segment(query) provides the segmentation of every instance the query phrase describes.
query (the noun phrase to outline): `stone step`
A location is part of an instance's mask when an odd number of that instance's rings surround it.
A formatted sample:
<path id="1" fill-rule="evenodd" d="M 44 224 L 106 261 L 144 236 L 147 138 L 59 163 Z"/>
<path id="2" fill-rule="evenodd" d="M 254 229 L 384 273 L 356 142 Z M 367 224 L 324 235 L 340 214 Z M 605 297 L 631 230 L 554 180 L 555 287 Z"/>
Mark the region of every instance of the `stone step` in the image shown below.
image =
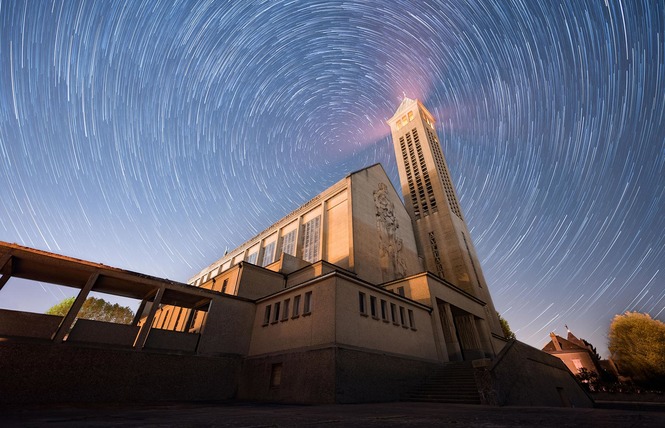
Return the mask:
<path id="1" fill-rule="evenodd" d="M 480 404 L 480 398 L 475 381 L 473 369 L 468 362 L 458 362 L 456 363 L 449 363 L 432 373 L 430 377 L 418 387 L 403 396 L 402 401 L 414 401 L 447 403 L 474 404 Z"/>

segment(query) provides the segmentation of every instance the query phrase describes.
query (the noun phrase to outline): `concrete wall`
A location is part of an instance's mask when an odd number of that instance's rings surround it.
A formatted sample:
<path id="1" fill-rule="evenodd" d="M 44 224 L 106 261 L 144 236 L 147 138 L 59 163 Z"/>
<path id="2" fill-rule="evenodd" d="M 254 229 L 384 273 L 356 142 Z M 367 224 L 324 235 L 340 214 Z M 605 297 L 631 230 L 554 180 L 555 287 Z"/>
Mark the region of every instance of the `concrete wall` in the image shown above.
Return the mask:
<path id="1" fill-rule="evenodd" d="M 202 355 L 234 354 L 247 355 L 249 348 L 256 308 L 255 303 L 236 298 L 214 297 L 207 312 L 205 324 L 201 332 L 201 337 L 199 342 L 198 353 Z"/>
<path id="2" fill-rule="evenodd" d="M 478 368 L 476 375 L 477 381 L 480 385 L 481 395 L 485 404 L 530 406 L 569 407 L 593 407 L 593 401 L 576 381 L 561 360 L 537 349 L 517 341 L 511 341 L 503 350 L 489 368 Z"/>
<path id="3" fill-rule="evenodd" d="M 139 332 L 139 326 L 128 325 L 84 319 L 78 319 L 67 338 L 67 342 L 80 342 L 104 344 L 120 346 L 132 347 Z"/>
<path id="4" fill-rule="evenodd" d="M 418 255 L 411 220 L 406 211 L 403 204 L 381 166 L 378 165 L 356 173 L 351 176 L 353 223 L 353 263 L 352 270 L 357 273 L 360 278 L 375 284 L 379 284 L 399 278 L 389 255 L 381 252 L 381 232 L 377 224 L 377 209 L 374 198 L 374 192 L 378 190 L 380 183 L 386 185 L 387 199 L 391 204 L 398 227 L 395 232 L 395 238 L 401 241 L 401 248 L 399 252 L 399 262 L 403 264 L 405 277 L 423 271 Z"/>
<path id="5" fill-rule="evenodd" d="M 178 351 L 189 352 L 194 352 L 198 343 L 200 335 L 191 333 L 180 332 L 157 329 L 152 328 L 150 331 L 144 346 L 145 349 L 154 349 Z"/>
<path id="6" fill-rule="evenodd" d="M 336 403 L 347 403 L 397 401 L 404 394 L 423 382 L 433 371 L 441 366 L 434 362 L 407 358 L 375 352 L 338 347 L 336 354 Z"/>
<path id="7" fill-rule="evenodd" d="M 440 366 L 436 363 L 337 346 L 333 346 L 245 359 L 238 394 L 239 399 L 294 403 L 348 403 L 394 401 L 399 400 L 400 395 L 424 381 L 431 372 Z M 281 365 L 281 381 L 279 387 L 271 386 L 271 375 L 276 365 Z"/>
<path id="8" fill-rule="evenodd" d="M 257 299 L 279 291 L 285 288 L 285 280 L 283 275 L 243 262 L 241 270 L 239 283 L 237 291 L 233 294 L 249 299 Z"/>
<path id="9" fill-rule="evenodd" d="M 346 190 L 326 201 L 324 214 L 323 237 L 323 259 L 329 262 L 348 270 L 350 266 L 350 221 L 348 197 L 348 191 Z"/>
<path id="10" fill-rule="evenodd" d="M 242 376 L 238 391 L 238 399 L 294 403 L 335 403 L 335 347 L 315 349 L 269 355 L 246 359 L 243 364 Z M 281 381 L 279 386 L 271 387 L 271 374 L 275 365 L 281 365 Z"/>
<path id="11" fill-rule="evenodd" d="M 294 349 L 332 344 L 334 340 L 335 322 L 335 277 L 331 277 L 303 286 L 297 286 L 257 302 L 253 326 L 249 355 L 256 355 L 279 352 Z M 304 312 L 304 305 L 305 295 L 311 291 L 311 312 L 308 314 Z M 299 316 L 293 317 L 294 298 L 300 295 Z M 280 305 L 280 315 L 277 321 L 273 319 L 275 305 L 278 301 Z M 266 308 L 269 304 L 271 308 L 270 321 L 265 325 L 264 320 Z M 289 304 L 289 313 L 286 318 L 282 318 L 285 302 L 288 298 Z"/>
<path id="12" fill-rule="evenodd" d="M 0 336 L 11 336 L 28 337 L 50 339 L 57 329 L 63 317 L 59 316 L 33 313 L 0 309 Z"/>
<path id="13" fill-rule="evenodd" d="M 394 294 L 375 287 L 364 286 L 354 282 L 340 278 L 337 288 L 335 323 L 336 322 L 335 343 L 343 345 L 348 345 L 428 360 L 437 361 L 438 357 L 435 345 L 432 339 L 433 335 L 431 319 L 429 311 L 421 306 L 400 298 Z M 359 293 L 363 293 L 365 297 L 365 314 L 361 313 L 359 307 Z M 387 319 L 383 319 L 381 311 L 381 300 L 386 301 Z M 376 316 L 371 316 L 371 297 L 375 297 L 376 307 Z M 396 308 L 396 323 L 391 319 L 391 303 Z M 414 320 L 413 329 L 408 318 L 408 311 L 412 311 Z M 400 313 L 400 308 L 404 310 L 405 324 L 401 324 Z"/>
<path id="14" fill-rule="evenodd" d="M 0 359 L 2 366 L 0 373 L 0 404 L 22 403 L 113 402 L 220 400 L 233 398 L 241 369 L 241 357 L 212 357 L 160 354 L 151 352 L 78 346 L 73 344 L 58 344 L 10 341 L 0 341 Z"/>
<path id="15" fill-rule="evenodd" d="M 316 262 L 318 263 L 311 264 L 298 270 L 294 272 L 289 275 L 286 281 L 286 287 L 291 287 L 305 282 L 309 280 L 327 273 L 331 272 L 335 270 L 335 266 L 330 265 L 324 262 Z"/>

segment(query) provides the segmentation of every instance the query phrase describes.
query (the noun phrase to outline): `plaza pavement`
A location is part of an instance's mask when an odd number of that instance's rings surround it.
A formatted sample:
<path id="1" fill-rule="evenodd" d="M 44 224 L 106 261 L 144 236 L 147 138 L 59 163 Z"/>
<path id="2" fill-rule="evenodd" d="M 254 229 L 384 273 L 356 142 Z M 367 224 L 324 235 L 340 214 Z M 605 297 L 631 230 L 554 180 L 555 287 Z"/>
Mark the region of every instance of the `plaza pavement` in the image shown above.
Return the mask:
<path id="1" fill-rule="evenodd" d="M 219 402 L 200 403 L 103 404 L 84 404 L 33 406 L 0 406 L 0 427 L 98 427 L 121 426 L 156 427 L 385 427 L 485 427 L 489 428 L 510 427 L 564 428 L 569 427 L 623 427 L 665 427 L 665 408 L 660 406 L 639 410 L 612 409 L 541 408 L 537 407 L 499 407 L 427 403 L 388 403 L 329 405 L 288 405 L 257 403 Z M 611 403 L 606 403 L 605 407 L 612 407 Z"/>

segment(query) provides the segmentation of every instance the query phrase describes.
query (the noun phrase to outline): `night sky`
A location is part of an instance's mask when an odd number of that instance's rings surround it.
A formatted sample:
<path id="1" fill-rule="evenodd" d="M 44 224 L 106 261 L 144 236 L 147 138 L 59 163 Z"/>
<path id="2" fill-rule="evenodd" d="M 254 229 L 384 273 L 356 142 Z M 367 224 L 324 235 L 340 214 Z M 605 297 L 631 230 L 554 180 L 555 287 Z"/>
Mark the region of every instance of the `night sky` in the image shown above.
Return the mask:
<path id="1" fill-rule="evenodd" d="M 551 330 L 565 336 L 565 324 L 605 354 L 607 328 L 612 317 L 629 309 L 665 319 L 665 5 L 663 1 L 578 0 L 560 1 L 246 1 L 0 1 L 0 240 L 183 281 L 351 172 L 381 161 L 395 185 L 399 182 L 387 120 L 405 96 L 420 99 L 438 120 L 437 129 L 495 305 L 522 341 L 542 348 Z M 0 294 L 0 307 L 41 312 L 63 298 L 62 290 L 10 281 Z"/>

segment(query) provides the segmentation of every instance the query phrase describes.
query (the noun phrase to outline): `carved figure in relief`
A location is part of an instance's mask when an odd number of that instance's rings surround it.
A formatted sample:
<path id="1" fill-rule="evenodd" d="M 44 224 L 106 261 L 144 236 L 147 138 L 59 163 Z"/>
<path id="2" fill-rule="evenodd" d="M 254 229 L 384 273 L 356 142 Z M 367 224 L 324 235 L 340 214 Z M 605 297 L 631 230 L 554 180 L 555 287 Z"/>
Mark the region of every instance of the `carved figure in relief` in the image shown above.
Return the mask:
<path id="1" fill-rule="evenodd" d="M 379 183 L 378 189 L 373 193 L 376 211 L 376 221 L 379 238 L 379 248 L 382 272 L 384 280 L 392 280 L 391 274 L 396 278 L 403 278 L 406 274 L 406 267 L 401 255 L 403 244 L 403 240 L 397 237 L 397 230 L 399 226 L 395 213 L 394 205 L 388 197 L 388 187 L 383 183 Z"/>

